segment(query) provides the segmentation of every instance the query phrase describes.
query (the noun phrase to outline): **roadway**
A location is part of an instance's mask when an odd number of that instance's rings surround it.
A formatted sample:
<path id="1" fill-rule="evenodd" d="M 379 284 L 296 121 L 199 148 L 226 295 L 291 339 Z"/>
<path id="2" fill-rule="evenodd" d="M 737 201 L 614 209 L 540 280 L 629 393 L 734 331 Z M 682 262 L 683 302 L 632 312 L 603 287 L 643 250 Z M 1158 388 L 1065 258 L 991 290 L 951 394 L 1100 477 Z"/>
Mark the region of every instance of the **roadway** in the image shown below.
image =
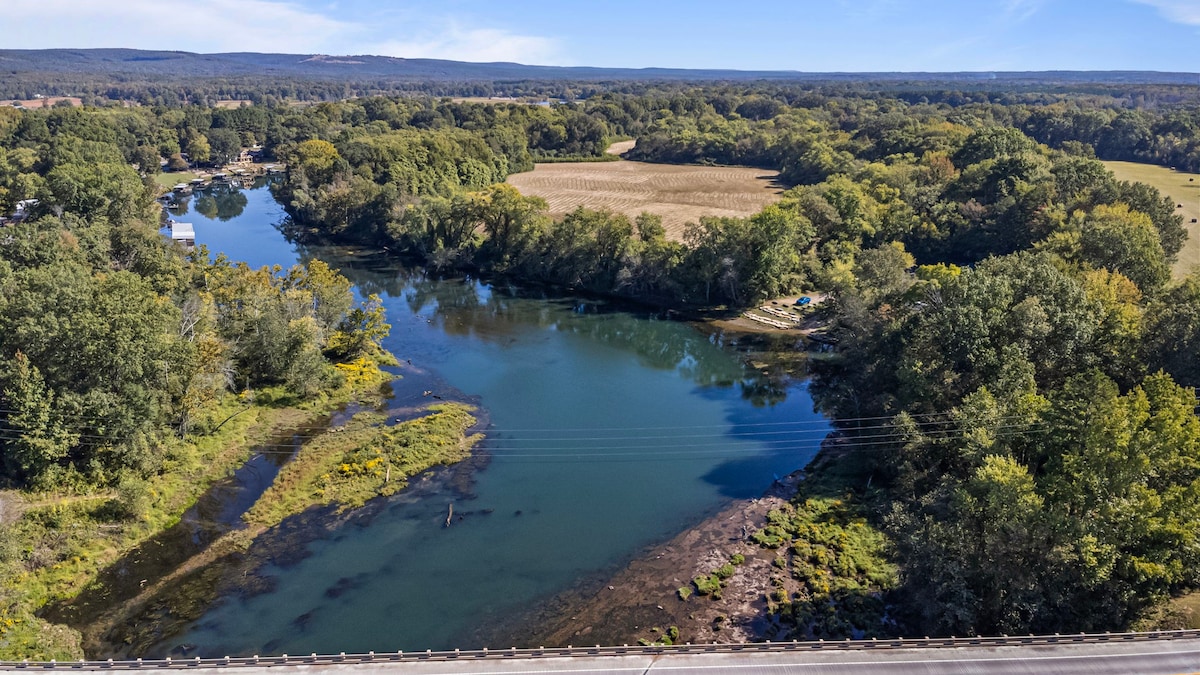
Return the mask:
<path id="1" fill-rule="evenodd" d="M 363 661 L 357 655 L 336 663 L 337 657 L 323 657 L 315 663 L 305 663 L 306 657 L 292 657 L 283 662 L 273 657 L 269 664 L 250 665 L 240 660 L 227 666 L 179 660 L 172 662 L 148 662 L 138 667 L 130 662 L 103 663 L 15 664 L 0 664 L 0 671 L 37 672 L 64 670 L 89 672 L 186 670 L 190 672 L 259 675 L 398 672 L 407 675 L 650 675 L 657 673 L 676 675 L 748 675 L 762 672 L 771 675 L 840 675 L 854 673 L 881 675 L 1171 675 L 1200 672 L 1200 638 L 1185 638 L 1141 641 L 1042 645 L 840 650 L 833 648 L 793 651 L 779 645 L 770 650 L 691 653 L 678 652 L 507 658 L 503 652 L 492 652 L 486 656 L 464 652 L 460 657 L 436 655 L 428 661 L 415 654 L 396 661 L 382 654 Z"/>

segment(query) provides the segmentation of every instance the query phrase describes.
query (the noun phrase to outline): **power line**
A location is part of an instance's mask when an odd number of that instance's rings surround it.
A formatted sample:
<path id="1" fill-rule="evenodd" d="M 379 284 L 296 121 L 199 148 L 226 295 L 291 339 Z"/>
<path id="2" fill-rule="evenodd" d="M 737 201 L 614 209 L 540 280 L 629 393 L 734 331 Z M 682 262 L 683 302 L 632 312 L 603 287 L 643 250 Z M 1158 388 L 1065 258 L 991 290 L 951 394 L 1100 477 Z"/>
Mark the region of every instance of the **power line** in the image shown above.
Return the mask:
<path id="1" fill-rule="evenodd" d="M 591 443 L 600 441 L 621 444 L 613 447 L 636 447 L 651 448 L 666 445 L 681 447 L 691 447 L 705 445 L 700 443 L 671 443 L 678 439 L 692 439 L 711 440 L 720 444 L 741 440 L 748 440 L 769 443 L 808 438 L 821 439 L 833 430 L 827 426 L 822 429 L 802 429 L 771 431 L 732 431 L 722 434 L 700 434 L 576 437 L 547 437 L 543 438 L 494 436 L 486 438 L 489 445 L 495 448 L 511 446 L 521 447 L 549 442 Z M 973 420 L 933 420 L 910 425 L 892 424 L 881 424 L 854 428 L 842 431 L 852 432 L 856 438 L 868 438 L 880 436 L 862 434 L 867 431 L 896 430 L 886 436 L 901 434 L 912 428 L 921 433 L 940 431 L 939 427 Z M 988 422 L 1004 422 L 1024 419 L 1024 416 L 1010 415 L 989 418 Z M 0 422 L 0 430 L 21 433 L 21 429 Z M 82 438 L 91 438 L 108 441 L 110 437 L 88 434 L 73 434 Z M 625 442 L 664 441 L 653 445 L 630 446 Z M 289 447 L 295 444 L 259 444 L 253 447 L 266 447 L 270 445 Z M 987 428 L 1007 428 L 1012 425 L 1001 425 Z M 559 449 L 555 447 L 537 447 L 542 450 Z M 574 446 L 562 446 L 563 450 Z"/>
<path id="2" fill-rule="evenodd" d="M 488 450 L 501 450 L 493 456 L 500 459 L 517 458 L 535 458 L 565 461 L 580 459 L 616 459 L 647 460 L 659 457 L 702 456 L 723 457 L 747 456 L 794 451 L 820 449 L 825 442 L 823 438 L 797 443 L 782 439 L 775 442 L 787 444 L 752 448 L 739 448 L 724 444 L 637 446 L 593 446 L 561 448 L 563 452 L 545 452 L 556 448 L 529 448 L 540 452 L 504 452 L 502 448 L 493 448 L 484 441 L 484 448 Z M 849 449 L 872 448 L 883 450 L 885 446 L 895 446 L 903 440 L 903 433 L 892 433 L 839 439 L 836 447 Z M 264 444 L 248 448 L 256 455 L 292 456 L 301 449 L 299 445 Z M 994 431 L 997 438 L 1023 436 L 1046 431 L 1045 425 L 1006 425 L 994 429 L 1014 429 L 1014 431 Z M 964 439 L 971 430 L 944 430 L 921 434 L 921 438 L 937 441 Z M 20 440 L 21 436 L 9 436 L 0 431 L 0 440 Z M 103 444 L 78 443 L 84 447 L 107 447 Z M 883 438 L 888 440 L 863 442 L 860 438 Z M 286 451 L 276 451 L 268 448 L 286 448 Z M 638 448 L 640 452 L 627 452 Z"/>
<path id="3" fill-rule="evenodd" d="M 600 440 L 636 440 L 690 438 L 719 438 L 782 435 L 805 432 L 825 434 L 840 427 L 855 431 L 900 427 L 894 417 L 877 416 L 852 418 L 831 418 L 782 422 L 746 423 L 732 423 L 720 425 L 668 426 L 650 427 L 580 427 L 576 428 L 556 427 L 517 429 L 490 427 L 483 431 L 498 440 L 532 442 Z M 912 421 L 905 424 L 920 428 L 942 424 L 962 423 L 972 418 L 955 418 L 952 412 L 909 415 Z M 590 437 L 577 436 L 557 437 L 510 437 L 505 434 L 523 431 L 527 433 L 545 432 L 556 433 L 607 431 L 617 435 Z M 674 429 L 688 430 L 707 429 L 727 429 L 727 433 L 715 434 L 628 435 L 632 431 L 665 431 Z M 303 431 L 330 431 L 331 425 L 286 427 L 279 430 L 280 435 L 291 433 L 301 435 Z M 986 418 L 991 421 L 1002 421 L 1014 419 L 1025 419 L 1024 415 L 1002 415 Z M 787 426 L 796 427 L 812 427 L 812 429 L 755 430 L 766 427 L 779 428 Z M 111 440 L 109 436 L 93 434 L 78 434 L 83 437 Z M 891 420 L 883 424 L 863 425 L 854 423 L 881 420 Z M 20 412 L 9 409 L 0 409 L 0 413 L 9 412 Z M 67 430 L 89 428 L 85 426 L 75 426 Z M 944 419 L 927 419 L 940 416 Z"/>

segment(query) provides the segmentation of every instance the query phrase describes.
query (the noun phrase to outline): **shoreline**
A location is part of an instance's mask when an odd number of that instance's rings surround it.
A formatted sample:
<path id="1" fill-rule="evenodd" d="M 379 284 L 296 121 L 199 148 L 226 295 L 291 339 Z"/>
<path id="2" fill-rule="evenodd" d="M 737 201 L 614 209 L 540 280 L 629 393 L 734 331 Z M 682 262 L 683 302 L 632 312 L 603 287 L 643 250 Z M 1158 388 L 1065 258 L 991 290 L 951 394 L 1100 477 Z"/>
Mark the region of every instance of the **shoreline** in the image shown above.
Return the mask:
<path id="1" fill-rule="evenodd" d="M 665 542 L 649 546 L 610 575 L 598 575 L 556 595 L 500 631 L 480 635 L 480 644 L 525 644 L 529 646 L 616 645 L 658 641 L 673 628 L 677 629 L 676 643 L 749 642 L 768 638 L 780 629 L 767 612 L 770 571 L 776 553 L 753 542 L 750 537 L 765 524 L 768 512 L 788 504 L 804 477 L 804 468 L 780 479 L 757 498 L 737 500 Z M 678 589 L 689 586 L 695 577 L 709 575 L 737 553 L 746 559 L 726 581 L 720 599 L 694 594 L 683 600 Z"/>
<path id="2" fill-rule="evenodd" d="M 124 655 L 136 643 L 144 648 L 147 635 L 170 636 L 162 627 L 190 614 L 202 613 L 225 593 L 245 593 L 234 577 L 263 563 L 250 549 L 280 527 L 275 518 L 335 523 L 361 511 L 358 500 L 375 492 L 390 493 L 422 480 L 428 469 L 464 456 L 469 460 L 487 416 L 462 397 L 460 402 L 441 400 L 430 404 L 387 407 L 396 397 L 397 376 L 379 370 L 377 376 L 297 406 L 278 408 L 265 404 L 240 408 L 228 418 L 235 421 L 218 435 L 192 441 L 209 459 L 201 464 L 151 479 L 156 489 L 174 485 L 139 519 L 114 525 L 87 523 L 91 529 L 82 540 L 90 553 L 76 558 L 69 572 L 56 565 L 2 580 L 7 584 L 27 584 L 26 577 L 47 576 L 46 584 L 68 572 L 68 580 L 48 587 L 59 592 L 44 597 L 35 589 L 21 608 L 30 618 L 17 626 L 25 632 L 0 631 L 17 650 L 12 657 L 72 659 Z M 330 499 L 307 483 L 283 480 L 291 470 L 356 453 L 367 437 L 396 445 L 385 476 L 371 478 L 370 472 L 336 477 Z M 3 495 L 5 522 L 18 527 L 23 516 L 63 502 L 79 509 L 96 498 L 44 495 Z M 239 484 L 238 474 L 262 460 L 264 448 L 280 442 L 295 448 L 262 485 Z M 435 424 L 427 430 L 430 443 L 412 445 L 413 425 Z M 452 426 L 464 424 L 471 424 L 451 439 L 440 418 Z M 270 512 L 251 515 L 256 506 L 265 504 Z"/>

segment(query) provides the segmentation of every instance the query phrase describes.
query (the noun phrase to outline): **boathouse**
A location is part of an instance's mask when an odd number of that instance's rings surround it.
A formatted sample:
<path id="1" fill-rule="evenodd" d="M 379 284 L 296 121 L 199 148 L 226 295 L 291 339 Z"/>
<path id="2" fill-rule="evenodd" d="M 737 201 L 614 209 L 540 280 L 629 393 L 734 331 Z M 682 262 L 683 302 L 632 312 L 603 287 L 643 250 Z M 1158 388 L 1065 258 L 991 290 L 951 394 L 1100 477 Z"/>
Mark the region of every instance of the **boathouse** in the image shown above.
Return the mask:
<path id="1" fill-rule="evenodd" d="M 195 239 L 194 228 L 191 223 L 185 223 L 174 221 L 170 221 L 168 227 L 170 234 L 172 240 L 182 245 L 189 250 L 195 247 Z"/>

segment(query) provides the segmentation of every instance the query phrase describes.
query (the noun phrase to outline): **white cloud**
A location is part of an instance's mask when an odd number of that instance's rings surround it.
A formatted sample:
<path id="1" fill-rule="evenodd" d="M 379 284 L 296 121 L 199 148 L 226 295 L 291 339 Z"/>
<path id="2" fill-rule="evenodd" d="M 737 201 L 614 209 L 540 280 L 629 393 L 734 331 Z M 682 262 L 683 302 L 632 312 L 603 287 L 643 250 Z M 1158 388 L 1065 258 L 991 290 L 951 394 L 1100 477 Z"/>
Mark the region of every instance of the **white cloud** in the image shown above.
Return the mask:
<path id="1" fill-rule="evenodd" d="M 498 28 L 477 28 L 453 22 L 394 15 L 388 20 L 363 21 L 327 15 L 337 3 L 326 3 L 319 11 L 285 0 L 122 0 L 118 2 L 90 0 L 0 0 L 6 31 L 4 47 L 17 49 L 114 47 L 179 50 L 206 53 L 236 51 L 291 53 L 372 54 L 414 58 L 420 57 L 475 61 L 512 61 L 543 64 L 562 62 L 559 41 L 548 38 L 518 34 Z"/>
<path id="2" fill-rule="evenodd" d="M 9 48 L 88 47 L 118 47 L 168 49 L 208 52 L 236 51 L 283 52 L 321 51 L 322 47 L 334 44 L 358 30 L 355 25 L 303 9 L 291 3 L 271 0 L 126 0 L 120 2 L 96 2 L 92 0 L 5 0 L 4 13 L 8 27 L 5 40 Z"/>
<path id="3" fill-rule="evenodd" d="M 504 61 L 544 65 L 558 65 L 562 63 L 561 49 L 557 40 L 542 37 L 521 35 L 494 28 L 464 28 L 454 24 L 450 24 L 435 32 L 423 34 L 410 39 L 393 39 L 370 45 L 368 53 L 407 58 L 431 58 L 478 62 Z"/>
<path id="4" fill-rule="evenodd" d="M 1166 18 L 1172 22 L 1195 26 L 1200 26 L 1200 0 L 1132 0 L 1137 3 L 1155 7 Z"/>

